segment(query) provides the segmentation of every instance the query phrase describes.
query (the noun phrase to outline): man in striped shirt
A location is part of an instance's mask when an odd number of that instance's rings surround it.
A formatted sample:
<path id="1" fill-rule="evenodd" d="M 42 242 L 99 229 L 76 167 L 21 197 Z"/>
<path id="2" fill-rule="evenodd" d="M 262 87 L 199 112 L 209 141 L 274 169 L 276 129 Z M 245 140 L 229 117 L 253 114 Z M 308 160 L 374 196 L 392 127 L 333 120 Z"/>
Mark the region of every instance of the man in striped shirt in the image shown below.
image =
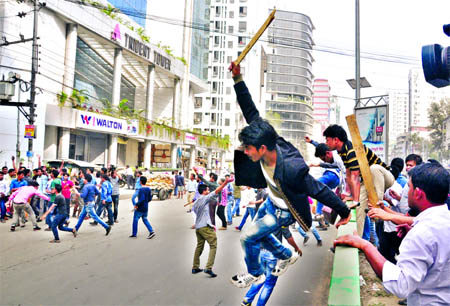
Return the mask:
<path id="1" fill-rule="evenodd" d="M 360 169 L 354 148 L 352 142 L 348 140 L 346 131 L 340 125 L 331 125 L 322 133 L 326 140 L 326 145 L 332 150 L 337 150 L 344 163 L 346 170 L 346 181 L 350 188 L 353 197 L 354 205 L 360 204 L 357 208 L 357 227 L 358 235 L 362 236 L 366 214 L 365 209 L 368 208 L 368 195 L 360 174 Z M 384 192 L 394 184 L 395 180 L 388 167 L 372 150 L 364 146 L 372 178 L 379 202 L 383 200 Z"/>

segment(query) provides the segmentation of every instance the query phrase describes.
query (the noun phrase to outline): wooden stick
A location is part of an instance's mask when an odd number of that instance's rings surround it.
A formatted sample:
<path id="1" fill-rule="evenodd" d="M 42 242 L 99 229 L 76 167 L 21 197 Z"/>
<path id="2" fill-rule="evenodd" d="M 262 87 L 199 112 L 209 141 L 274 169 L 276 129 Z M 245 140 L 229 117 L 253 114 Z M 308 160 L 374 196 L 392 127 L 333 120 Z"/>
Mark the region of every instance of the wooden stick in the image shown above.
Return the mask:
<path id="1" fill-rule="evenodd" d="M 254 45 L 269 26 L 274 19 L 275 19 L 275 15 L 276 9 L 274 8 L 270 15 L 268 17 L 265 22 L 247 45 L 239 56 L 237 60 L 233 61 L 236 66 L 240 64 L 241 62 L 252 48 Z"/>
<path id="2" fill-rule="evenodd" d="M 375 190 L 369 165 L 363 143 L 360 134 L 355 115 L 354 114 L 346 117 L 347 124 L 351 135 L 353 147 L 355 151 L 359 166 L 361 175 L 363 179 L 366 190 L 367 190 L 369 203 L 374 207 L 380 207 L 377 205 L 378 197 Z"/>

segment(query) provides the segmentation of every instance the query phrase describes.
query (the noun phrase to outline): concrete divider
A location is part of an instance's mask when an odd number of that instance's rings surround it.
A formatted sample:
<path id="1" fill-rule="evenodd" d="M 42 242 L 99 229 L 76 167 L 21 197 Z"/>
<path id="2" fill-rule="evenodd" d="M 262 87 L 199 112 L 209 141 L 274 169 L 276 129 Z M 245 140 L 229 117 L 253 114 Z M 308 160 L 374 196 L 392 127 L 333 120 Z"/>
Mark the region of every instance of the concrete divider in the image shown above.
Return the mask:
<path id="1" fill-rule="evenodd" d="M 332 275 L 331 277 L 329 294 L 328 305 L 361 305 L 360 295 L 359 272 L 359 262 L 358 249 L 347 247 L 336 247 L 335 252 Z M 352 234 L 356 229 L 356 214 L 355 210 L 352 210 L 352 217 L 350 222 L 343 226 L 339 227 L 337 237 L 348 234 Z"/>

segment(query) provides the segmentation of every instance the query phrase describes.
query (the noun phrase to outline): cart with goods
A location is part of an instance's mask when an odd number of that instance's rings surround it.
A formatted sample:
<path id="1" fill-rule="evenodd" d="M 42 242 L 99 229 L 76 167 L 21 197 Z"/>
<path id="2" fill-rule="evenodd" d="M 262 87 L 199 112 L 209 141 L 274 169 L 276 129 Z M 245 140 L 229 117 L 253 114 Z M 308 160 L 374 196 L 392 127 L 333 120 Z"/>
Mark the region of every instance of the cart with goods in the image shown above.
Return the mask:
<path id="1" fill-rule="evenodd" d="M 163 174 L 157 173 L 159 174 L 152 174 L 148 176 L 147 177 L 147 182 L 146 186 L 150 187 L 152 191 L 152 195 L 154 196 L 156 195 L 160 201 L 167 199 L 174 188 L 172 180 L 172 177 L 168 174 Z"/>

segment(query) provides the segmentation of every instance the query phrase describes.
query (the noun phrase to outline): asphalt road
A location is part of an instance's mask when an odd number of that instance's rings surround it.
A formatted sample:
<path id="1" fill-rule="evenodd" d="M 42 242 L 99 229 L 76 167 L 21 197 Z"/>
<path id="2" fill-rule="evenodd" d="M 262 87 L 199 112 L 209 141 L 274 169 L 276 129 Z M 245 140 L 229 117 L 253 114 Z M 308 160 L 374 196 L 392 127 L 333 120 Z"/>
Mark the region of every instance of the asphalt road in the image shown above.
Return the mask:
<path id="1" fill-rule="evenodd" d="M 235 217 L 233 227 L 225 231 L 218 231 L 218 250 L 213 270 L 219 275 L 213 279 L 203 273 L 191 275 L 192 259 L 196 243 L 195 232 L 189 228 L 193 223 L 193 215 L 185 213 L 182 200 L 154 201 L 150 203 L 149 219 L 156 233 L 156 237 L 150 240 L 146 239 L 148 233 L 143 224 L 139 223 L 138 239 L 130 239 L 132 218 L 131 200 L 120 200 L 119 223 L 115 224 L 109 236 L 105 236 L 105 230 L 100 226 L 91 226 L 88 221 L 84 221 L 77 238 L 66 232 L 60 233 L 61 244 L 49 244 L 53 237 L 51 232 L 39 231 L 33 232 L 30 224 L 13 232 L 9 231 L 10 222 L 0 225 L 0 305 L 230 305 L 239 305 L 247 290 L 234 287 L 229 282 L 229 278 L 236 273 L 246 271 L 239 241 L 239 233 L 233 228 L 240 219 Z M 303 251 L 303 257 L 283 275 L 279 279 L 268 305 L 326 305 L 332 265 L 332 255 L 329 249 L 336 234 L 335 229 L 321 232 L 324 242 L 322 247 L 317 247 L 313 235 L 305 247 L 301 244 L 303 240 L 297 232 L 292 234 Z M 205 247 L 201 260 L 202 267 L 206 262 L 209 248 Z M 71 218 L 71 226 L 75 225 L 76 219 Z"/>

